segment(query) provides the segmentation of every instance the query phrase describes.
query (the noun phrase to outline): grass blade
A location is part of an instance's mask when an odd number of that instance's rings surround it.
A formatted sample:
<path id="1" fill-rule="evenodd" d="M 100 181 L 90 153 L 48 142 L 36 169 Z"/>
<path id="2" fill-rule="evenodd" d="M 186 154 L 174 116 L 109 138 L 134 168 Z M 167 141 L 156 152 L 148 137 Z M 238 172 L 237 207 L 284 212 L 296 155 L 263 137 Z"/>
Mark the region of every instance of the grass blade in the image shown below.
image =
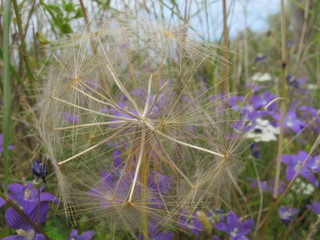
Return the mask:
<path id="1" fill-rule="evenodd" d="M 3 20 L 4 18 L 3 29 L 3 62 L 4 68 L 3 75 L 4 73 L 3 80 L 3 121 L 2 125 L 3 135 L 3 156 L 4 176 L 5 192 L 7 192 L 8 179 L 9 171 L 9 154 L 8 150 L 9 134 L 9 130 L 11 110 L 11 90 L 10 67 L 9 34 L 10 25 L 11 11 L 10 5 L 11 0 L 6 0 L 5 2 L 4 15 Z"/>

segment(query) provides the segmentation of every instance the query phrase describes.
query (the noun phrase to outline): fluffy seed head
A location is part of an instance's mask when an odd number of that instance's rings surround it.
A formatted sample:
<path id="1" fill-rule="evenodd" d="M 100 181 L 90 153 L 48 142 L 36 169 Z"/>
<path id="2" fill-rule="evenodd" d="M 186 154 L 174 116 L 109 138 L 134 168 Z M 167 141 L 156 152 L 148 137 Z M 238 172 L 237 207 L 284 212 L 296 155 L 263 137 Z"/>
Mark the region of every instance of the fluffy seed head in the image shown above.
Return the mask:
<path id="1" fill-rule="evenodd" d="M 220 201 L 239 170 L 241 163 L 236 157 L 242 138 L 230 126 L 232 117 L 226 103 L 227 96 L 211 95 L 213 85 L 208 90 L 201 90 L 198 70 L 201 65 L 216 61 L 215 46 L 189 38 L 186 31 L 174 31 L 164 30 L 163 26 L 154 26 L 137 19 L 118 17 L 105 23 L 98 31 L 71 36 L 60 42 L 61 47 L 54 49 L 52 63 L 39 100 L 39 112 L 38 127 L 40 135 L 48 151 L 49 157 L 55 168 L 66 212 L 73 211 L 88 213 L 93 217 L 117 219 L 123 222 L 123 226 L 133 233 L 138 229 L 145 229 L 151 226 L 162 227 L 167 224 L 176 224 L 181 215 L 192 216 L 193 213 Z"/>

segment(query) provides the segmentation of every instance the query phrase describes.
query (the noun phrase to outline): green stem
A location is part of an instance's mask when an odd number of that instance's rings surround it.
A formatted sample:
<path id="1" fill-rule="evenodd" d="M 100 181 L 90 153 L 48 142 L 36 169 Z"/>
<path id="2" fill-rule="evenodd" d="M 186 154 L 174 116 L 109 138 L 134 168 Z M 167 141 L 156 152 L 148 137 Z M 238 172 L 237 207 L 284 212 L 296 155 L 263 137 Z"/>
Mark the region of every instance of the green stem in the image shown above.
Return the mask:
<path id="1" fill-rule="evenodd" d="M 142 224 L 142 228 L 143 232 L 144 240 L 148 240 L 149 239 L 148 234 L 148 225 L 147 206 L 147 196 L 146 192 L 148 175 L 147 162 L 147 157 L 144 153 L 144 158 L 141 164 L 140 170 L 141 172 L 141 176 L 142 190 L 141 194 L 142 202 L 142 219 L 141 217 Z"/>
<path id="2" fill-rule="evenodd" d="M 229 65 L 228 60 L 229 56 L 228 51 L 228 29 L 227 20 L 228 16 L 227 11 L 226 0 L 224 0 L 222 1 L 223 7 L 223 40 L 224 38 L 223 45 L 223 55 L 224 59 L 223 70 L 223 82 L 224 82 L 223 86 L 223 90 L 225 97 L 227 97 L 229 93 Z"/>
<path id="3" fill-rule="evenodd" d="M 25 39 L 22 26 L 20 17 L 20 13 L 17 2 L 16 0 L 12 0 L 14 8 L 15 14 L 19 32 L 20 42 L 20 54 L 21 54 L 24 61 L 27 72 L 28 77 L 30 81 L 30 83 L 35 82 L 35 79 L 32 72 L 31 71 L 30 64 L 26 49 L 26 45 L 24 39 Z"/>
<path id="4" fill-rule="evenodd" d="M 286 103 L 285 101 L 281 101 L 281 112 L 280 127 L 280 131 L 278 145 L 278 147 L 276 169 L 275 183 L 273 197 L 275 199 L 277 199 L 278 195 L 279 184 L 280 178 L 281 163 L 282 153 L 283 144 L 284 130 L 284 123 L 286 112 Z M 282 50 L 282 62 L 281 67 L 282 65 L 281 97 L 282 99 L 286 99 L 286 69 L 287 65 L 286 48 L 286 32 L 285 27 L 286 29 L 285 16 L 285 11 L 284 0 L 281 0 L 281 28 Z"/>
<path id="5" fill-rule="evenodd" d="M 5 193 L 7 193 L 8 180 L 9 174 L 9 153 L 8 149 L 9 141 L 9 132 L 11 109 L 11 90 L 10 67 L 10 53 L 9 38 L 11 12 L 10 0 L 6 0 L 5 4 L 3 20 L 3 66 L 4 64 L 3 71 L 3 120 L 2 124 L 3 136 L 3 155 L 4 177 Z"/>
<path id="6" fill-rule="evenodd" d="M 22 217 L 22 219 L 32 226 L 37 232 L 42 234 L 47 240 L 51 240 L 51 238 L 44 233 L 39 226 L 34 223 L 23 211 L 14 201 L 8 198 L 6 194 L 4 194 L 1 190 L 0 192 L 0 197 L 11 207 Z"/>

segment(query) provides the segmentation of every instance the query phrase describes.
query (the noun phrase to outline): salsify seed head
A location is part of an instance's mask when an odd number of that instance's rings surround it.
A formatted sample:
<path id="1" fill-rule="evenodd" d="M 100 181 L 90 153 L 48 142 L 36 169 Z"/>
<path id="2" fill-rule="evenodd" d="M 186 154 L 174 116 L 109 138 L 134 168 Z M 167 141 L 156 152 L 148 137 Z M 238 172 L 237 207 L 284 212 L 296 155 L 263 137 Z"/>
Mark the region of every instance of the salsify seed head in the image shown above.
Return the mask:
<path id="1" fill-rule="evenodd" d="M 200 66 L 217 60 L 214 45 L 200 42 L 188 37 L 186 31 L 174 31 L 164 30 L 163 26 L 154 26 L 137 19 L 118 17 L 105 23 L 96 31 L 74 35 L 59 42 L 60 46 L 52 50 L 53 61 L 48 72 L 48 79 L 44 83 L 39 100 L 39 116 L 37 124 L 42 141 L 47 149 L 48 157 L 55 168 L 66 213 L 73 211 L 90 214 L 94 218 L 104 218 L 122 221 L 122 225 L 133 233 L 138 229 L 147 228 L 139 219 L 160 228 L 168 224 L 176 225 L 181 216 L 192 216 L 195 212 L 217 203 L 227 195 L 228 186 L 233 182 L 241 167 L 241 162 L 237 157 L 243 139 L 240 133 L 231 127 L 233 119 L 232 112 L 228 107 L 226 95 L 211 95 L 215 86 L 210 86 L 205 92 L 199 79 L 199 70 Z"/>

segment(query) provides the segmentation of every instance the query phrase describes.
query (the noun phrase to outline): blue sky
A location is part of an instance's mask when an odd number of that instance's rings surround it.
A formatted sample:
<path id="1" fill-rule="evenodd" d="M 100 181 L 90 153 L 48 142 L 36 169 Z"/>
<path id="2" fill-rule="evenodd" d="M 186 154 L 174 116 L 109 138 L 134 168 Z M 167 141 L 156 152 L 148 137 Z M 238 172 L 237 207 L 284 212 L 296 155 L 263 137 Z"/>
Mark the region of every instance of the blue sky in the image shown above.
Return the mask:
<path id="1" fill-rule="evenodd" d="M 232 4 L 230 10 L 229 20 L 230 32 L 231 37 L 235 35 L 237 31 L 244 29 L 246 25 L 253 31 L 264 31 L 268 30 L 268 26 L 267 21 L 269 15 L 276 13 L 280 11 L 280 0 L 227 0 L 227 4 Z M 209 8 L 208 12 L 210 12 L 210 24 L 212 29 L 210 29 L 211 34 L 216 37 L 221 34 L 222 30 L 222 0 L 218 0 L 212 2 Z M 209 32 L 203 28 L 204 25 L 194 20 L 192 24 L 198 29 L 202 32 Z M 245 12 L 247 12 L 246 17 L 245 16 Z"/>

